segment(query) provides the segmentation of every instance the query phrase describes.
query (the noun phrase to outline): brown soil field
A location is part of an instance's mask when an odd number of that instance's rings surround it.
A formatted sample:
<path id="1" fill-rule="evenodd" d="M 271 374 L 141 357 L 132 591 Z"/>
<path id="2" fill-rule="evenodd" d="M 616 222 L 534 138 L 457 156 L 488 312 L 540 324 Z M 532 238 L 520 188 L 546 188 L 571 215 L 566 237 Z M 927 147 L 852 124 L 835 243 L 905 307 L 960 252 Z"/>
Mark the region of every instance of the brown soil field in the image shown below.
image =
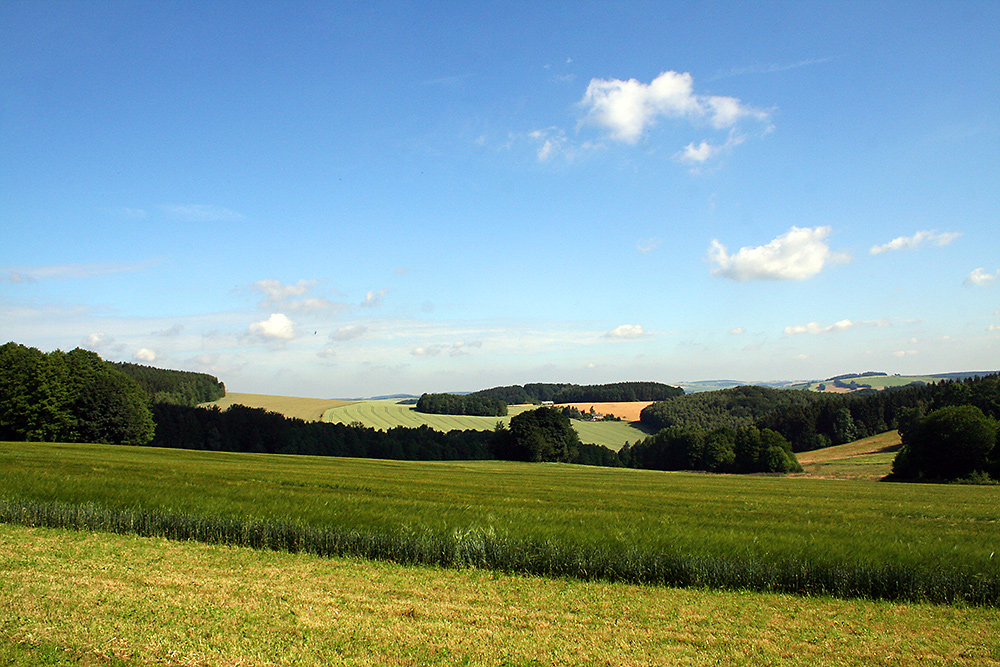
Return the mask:
<path id="1" fill-rule="evenodd" d="M 597 413 L 606 415 L 611 414 L 629 422 L 639 421 L 641 410 L 652 403 L 651 401 L 633 402 L 597 403 L 572 403 L 558 404 L 557 407 L 574 407 L 582 412 L 589 412 L 592 406 Z"/>

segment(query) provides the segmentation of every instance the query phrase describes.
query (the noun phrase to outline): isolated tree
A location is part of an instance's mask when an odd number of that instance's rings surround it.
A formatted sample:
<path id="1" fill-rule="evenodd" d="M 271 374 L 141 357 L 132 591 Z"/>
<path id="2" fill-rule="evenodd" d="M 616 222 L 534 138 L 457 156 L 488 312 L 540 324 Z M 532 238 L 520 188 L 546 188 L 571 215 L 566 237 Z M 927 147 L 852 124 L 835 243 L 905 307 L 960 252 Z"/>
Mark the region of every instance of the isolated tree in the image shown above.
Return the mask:
<path id="1" fill-rule="evenodd" d="M 576 458 L 580 443 L 578 435 L 571 425 L 570 420 L 555 408 L 543 407 L 537 409 L 520 413 L 512 418 L 508 429 L 498 430 L 495 450 L 500 458 L 526 461 L 571 462 Z"/>
<path id="2" fill-rule="evenodd" d="M 989 469 L 991 456 L 997 446 L 998 422 L 987 416 L 977 407 L 970 405 L 959 405 L 941 408 L 932 412 L 915 424 L 903 431 L 902 446 L 893 463 L 893 475 L 904 478 L 921 478 L 939 480 L 948 480 L 966 477 L 977 471 L 984 472 Z"/>

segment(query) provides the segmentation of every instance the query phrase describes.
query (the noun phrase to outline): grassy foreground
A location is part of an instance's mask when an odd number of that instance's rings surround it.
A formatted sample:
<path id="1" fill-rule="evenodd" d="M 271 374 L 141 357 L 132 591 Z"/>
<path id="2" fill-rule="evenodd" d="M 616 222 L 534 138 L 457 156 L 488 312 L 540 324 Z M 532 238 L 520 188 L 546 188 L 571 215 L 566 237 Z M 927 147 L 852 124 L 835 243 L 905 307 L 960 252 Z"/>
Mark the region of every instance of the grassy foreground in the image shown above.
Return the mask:
<path id="1" fill-rule="evenodd" d="M 94 533 L 0 525 L 0 663 L 20 667 L 43 665 L 344 665 L 478 665 L 502 667 L 537 665 L 896 665 L 939 664 L 985 666 L 1000 663 L 1000 609 L 970 608 L 651 587 L 505 575 L 474 569 L 410 568 L 384 563 Z"/>
<path id="2" fill-rule="evenodd" d="M 754 476 L 721 476 L 502 462 L 428 463 L 197 452 L 107 446 L 1 443 L 0 448 L 0 490 L 12 520 L 32 525 L 77 526 L 87 530 L 140 530 L 146 534 L 313 551 L 317 553 L 366 555 L 400 561 L 489 567 L 497 570 L 678 585 L 704 585 L 902 599 L 960 600 L 995 605 L 1000 599 L 999 506 L 996 487 L 914 485 Z"/>

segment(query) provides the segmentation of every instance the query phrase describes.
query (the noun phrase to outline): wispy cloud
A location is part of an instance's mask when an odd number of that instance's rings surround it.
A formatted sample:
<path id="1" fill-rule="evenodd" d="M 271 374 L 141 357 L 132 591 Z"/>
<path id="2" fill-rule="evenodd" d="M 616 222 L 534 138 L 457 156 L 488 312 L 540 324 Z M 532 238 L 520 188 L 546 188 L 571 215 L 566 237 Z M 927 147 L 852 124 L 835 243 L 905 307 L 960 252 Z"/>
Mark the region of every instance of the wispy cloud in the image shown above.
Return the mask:
<path id="1" fill-rule="evenodd" d="M 380 307 L 384 299 L 384 297 L 388 292 L 387 288 L 376 291 L 372 290 L 367 292 L 365 299 L 361 304 L 362 307 L 371 308 L 375 308 Z"/>
<path id="2" fill-rule="evenodd" d="M 906 237 L 904 236 L 898 237 L 885 244 L 874 246 L 869 251 L 870 255 L 875 255 L 890 251 L 916 248 L 925 244 L 929 244 L 941 247 L 948 245 L 962 234 L 957 232 L 939 233 L 935 231 L 920 231 L 912 236 Z"/>
<path id="3" fill-rule="evenodd" d="M 368 327 L 361 325 L 347 325 L 339 328 L 329 335 L 330 340 L 343 342 L 356 339 L 361 337 L 368 333 Z"/>
<path id="4" fill-rule="evenodd" d="M 759 64 L 750 65 L 742 67 L 735 67 L 727 71 L 719 73 L 710 79 L 714 81 L 719 79 L 747 75 L 772 73 L 786 71 L 830 62 L 832 58 L 827 57 L 821 58 L 804 60 L 791 63 L 781 63 Z"/>
<path id="5" fill-rule="evenodd" d="M 194 204 L 192 205 L 164 205 L 163 209 L 176 216 L 191 222 L 235 222 L 244 220 L 245 216 L 239 212 L 226 208 L 212 205 Z"/>
<path id="6" fill-rule="evenodd" d="M 308 293 L 316 286 L 317 280 L 300 280 L 294 284 L 285 284 L 280 281 L 270 279 L 258 281 L 251 286 L 252 290 L 263 293 L 265 298 L 257 305 L 261 308 L 267 310 L 278 310 L 305 313 L 312 313 L 332 309 L 337 310 L 342 306 L 322 297 L 308 296 Z"/>
<path id="7" fill-rule="evenodd" d="M 825 326 L 813 321 L 803 325 L 794 325 L 785 327 L 784 332 L 787 335 L 793 335 L 804 334 L 817 335 L 841 332 L 860 327 L 885 327 L 889 326 L 888 320 L 859 321 L 853 321 L 849 319 L 845 319 L 832 324 Z"/>
<path id="8" fill-rule="evenodd" d="M 650 238 L 639 242 L 636 245 L 637 250 L 641 253 L 646 254 L 654 250 L 662 244 L 662 240 L 657 238 Z"/>
<path id="9" fill-rule="evenodd" d="M 710 262 L 717 264 L 718 268 L 712 270 L 712 275 L 724 277 L 739 281 L 760 280 L 803 280 L 817 276 L 828 264 L 848 262 L 850 258 L 847 254 L 833 252 L 826 241 L 831 232 L 831 227 L 824 226 L 815 228 L 792 227 L 790 231 L 761 246 L 743 247 L 734 254 L 730 254 L 725 246 L 717 240 L 712 241 L 708 256 Z"/>
<path id="10" fill-rule="evenodd" d="M 645 334 L 642 325 L 627 325 L 621 325 L 604 334 L 604 337 L 615 339 L 633 339 L 641 337 Z"/>
<path id="11" fill-rule="evenodd" d="M 986 272 L 983 267 L 979 267 L 970 273 L 963 282 L 964 285 L 969 286 L 986 286 L 991 284 L 1000 277 L 1000 269 L 993 273 Z"/>
<path id="12" fill-rule="evenodd" d="M 54 265 L 35 267 L 15 267 L 5 272 L 4 281 L 15 283 L 26 283 L 50 280 L 75 280 L 92 278 L 112 274 L 139 272 L 152 266 L 156 263 L 150 259 L 144 262 L 128 263 L 105 262 Z"/>

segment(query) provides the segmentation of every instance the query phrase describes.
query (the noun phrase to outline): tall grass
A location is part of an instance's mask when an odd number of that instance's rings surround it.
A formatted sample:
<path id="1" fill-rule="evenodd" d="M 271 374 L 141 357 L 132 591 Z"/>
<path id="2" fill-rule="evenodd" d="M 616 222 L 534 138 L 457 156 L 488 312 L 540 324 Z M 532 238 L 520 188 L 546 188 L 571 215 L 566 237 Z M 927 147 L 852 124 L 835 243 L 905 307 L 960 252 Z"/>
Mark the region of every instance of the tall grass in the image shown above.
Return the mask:
<path id="1" fill-rule="evenodd" d="M 278 521 L 262 521 L 174 514 L 149 510 L 121 510 L 90 504 L 77 505 L 0 498 L 0 521 L 34 527 L 48 527 L 128 534 L 329 556 L 354 557 L 453 568 L 481 568 L 510 573 L 671 586 L 747 590 L 841 597 L 1000 606 L 1000 579 L 948 570 L 924 570 L 895 566 L 844 565 L 832 566 L 801 560 L 767 561 L 735 557 L 696 557 L 672 553 L 568 544 L 551 541 L 516 540 L 479 529 L 455 530 L 446 535 L 425 530 L 385 533 L 310 526 Z"/>

